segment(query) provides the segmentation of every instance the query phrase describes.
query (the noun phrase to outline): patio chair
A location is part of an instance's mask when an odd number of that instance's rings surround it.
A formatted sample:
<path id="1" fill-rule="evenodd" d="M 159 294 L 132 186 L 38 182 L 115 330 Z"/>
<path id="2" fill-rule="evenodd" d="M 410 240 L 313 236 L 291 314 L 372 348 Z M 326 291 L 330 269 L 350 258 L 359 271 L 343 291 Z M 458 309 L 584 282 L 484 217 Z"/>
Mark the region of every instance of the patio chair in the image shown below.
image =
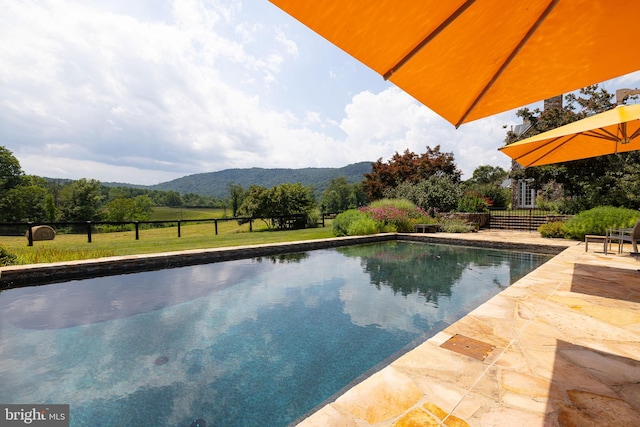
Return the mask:
<path id="1" fill-rule="evenodd" d="M 626 241 L 632 243 L 633 249 L 633 253 L 638 253 L 638 247 L 637 245 L 640 240 L 640 220 L 638 220 L 633 228 L 624 228 L 612 231 L 608 237 L 609 242 L 616 241 L 619 243 L 618 250 L 619 254 L 623 252 L 623 246 Z"/>

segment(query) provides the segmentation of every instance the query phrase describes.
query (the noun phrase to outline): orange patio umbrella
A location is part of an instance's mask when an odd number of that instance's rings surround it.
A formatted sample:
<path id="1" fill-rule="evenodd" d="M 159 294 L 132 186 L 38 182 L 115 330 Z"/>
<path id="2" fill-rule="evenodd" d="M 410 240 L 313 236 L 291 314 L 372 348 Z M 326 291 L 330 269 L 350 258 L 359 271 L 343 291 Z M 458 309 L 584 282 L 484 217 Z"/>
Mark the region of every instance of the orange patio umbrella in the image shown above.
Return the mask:
<path id="1" fill-rule="evenodd" d="M 544 165 L 636 150 L 640 150 L 640 104 L 621 106 L 615 108 L 531 137 L 503 147 L 498 149 L 525 167 Z"/>
<path id="2" fill-rule="evenodd" d="M 640 36 L 634 21 L 640 14 L 640 1 L 634 0 L 315 0 L 269 0 L 276 5 L 331 42 L 391 81 L 450 122 L 455 126 L 605 81 L 640 69 L 640 57 L 637 53 Z"/>

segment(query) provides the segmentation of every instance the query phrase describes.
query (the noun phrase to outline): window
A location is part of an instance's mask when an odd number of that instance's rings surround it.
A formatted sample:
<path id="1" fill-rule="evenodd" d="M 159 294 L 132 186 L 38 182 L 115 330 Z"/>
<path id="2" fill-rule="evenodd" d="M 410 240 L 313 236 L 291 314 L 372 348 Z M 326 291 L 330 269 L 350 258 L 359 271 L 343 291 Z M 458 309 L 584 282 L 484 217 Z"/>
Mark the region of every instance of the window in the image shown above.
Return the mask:
<path id="1" fill-rule="evenodd" d="M 521 180 L 523 181 L 519 181 L 518 192 L 518 208 L 535 208 L 535 204 L 536 190 L 531 187 L 532 182 L 525 180 Z"/>

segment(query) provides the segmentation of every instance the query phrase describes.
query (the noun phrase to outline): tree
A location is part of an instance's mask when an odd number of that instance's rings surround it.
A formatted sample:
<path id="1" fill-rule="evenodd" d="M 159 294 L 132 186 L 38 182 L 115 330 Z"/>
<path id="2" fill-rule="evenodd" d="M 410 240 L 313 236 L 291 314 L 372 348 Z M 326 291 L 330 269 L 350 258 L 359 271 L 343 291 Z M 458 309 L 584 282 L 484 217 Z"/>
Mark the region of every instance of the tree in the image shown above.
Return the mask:
<path id="1" fill-rule="evenodd" d="M 227 187 L 230 197 L 231 208 L 233 217 L 236 217 L 245 195 L 245 191 L 241 185 L 236 184 L 229 182 Z"/>
<path id="2" fill-rule="evenodd" d="M 269 189 L 261 186 L 255 185 L 250 186 L 238 211 L 239 215 L 254 218 L 258 218 L 263 219 L 269 229 L 275 228 L 277 224 L 274 220 L 277 217 L 287 216 L 299 214 L 308 215 L 314 207 L 315 203 L 312 190 L 299 183 L 293 184 L 285 183 L 273 187 Z"/>
<path id="3" fill-rule="evenodd" d="M 403 182 L 415 183 L 433 176 L 449 176 L 455 182 L 460 182 L 461 172 L 454 162 L 454 157 L 452 153 L 441 153 L 439 145 L 432 149 L 427 146 L 427 152 L 420 155 L 407 150 L 401 155 L 396 152 L 387 164 L 380 159 L 372 165 L 372 171 L 366 174 L 362 186 L 363 190 L 372 201 L 382 198 L 385 190 L 396 187 Z"/>
<path id="4" fill-rule="evenodd" d="M 175 191 L 168 191 L 165 193 L 164 202 L 165 206 L 174 207 L 178 207 L 183 205 L 183 202 L 181 197 L 179 193 Z"/>
<path id="5" fill-rule="evenodd" d="M 60 195 L 61 201 L 61 212 L 64 221 L 91 221 L 100 220 L 100 208 L 102 204 L 103 196 L 100 182 L 94 179 L 88 180 L 83 178 L 75 181 L 63 188 Z"/>
<path id="6" fill-rule="evenodd" d="M 46 221 L 51 222 L 56 221 L 57 215 L 57 209 L 55 203 L 54 197 L 51 193 L 47 193 L 44 200 L 44 205 L 45 217 Z"/>
<path id="7" fill-rule="evenodd" d="M 145 221 L 150 219 L 154 204 L 151 198 L 146 195 L 141 195 L 134 198 L 118 198 L 111 201 L 106 204 L 106 219 L 109 221 L 119 222 L 132 221 Z"/>
<path id="8" fill-rule="evenodd" d="M 471 178 L 465 182 L 466 189 L 471 193 L 482 198 L 487 199 L 491 202 L 491 206 L 501 208 L 507 207 L 511 197 L 511 190 L 501 186 L 510 173 L 500 167 L 482 165 L 475 169 Z"/>
<path id="9" fill-rule="evenodd" d="M 323 212 L 332 213 L 341 212 L 350 209 L 356 208 L 361 205 L 365 196 L 361 189 L 359 184 L 350 184 L 346 178 L 341 176 L 331 180 L 326 188 L 323 192 L 321 198 L 321 207 Z"/>
<path id="10" fill-rule="evenodd" d="M 24 174 L 21 168 L 19 161 L 14 157 L 12 152 L 3 146 L 0 146 L 0 198 L 4 192 L 15 187 L 21 183 L 24 176 Z"/>
<path id="11" fill-rule="evenodd" d="M 481 165 L 476 168 L 473 173 L 472 177 L 467 182 L 468 184 L 479 185 L 489 185 L 500 186 L 503 182 L 508 176 L 508 172 L 499 166 L 495 167 L 486 165 Z"/>
<path id="12" fill-rule="evenodd" d="M 46 220 L 45 208 L 44 203 L 47 192 L 45 188 L 35 185 L 19 185 L 7 191 L 4 195 L 5 206 L 2 213 L 6 220 L 19 222 L 26 221 L 42 221 Z"/>

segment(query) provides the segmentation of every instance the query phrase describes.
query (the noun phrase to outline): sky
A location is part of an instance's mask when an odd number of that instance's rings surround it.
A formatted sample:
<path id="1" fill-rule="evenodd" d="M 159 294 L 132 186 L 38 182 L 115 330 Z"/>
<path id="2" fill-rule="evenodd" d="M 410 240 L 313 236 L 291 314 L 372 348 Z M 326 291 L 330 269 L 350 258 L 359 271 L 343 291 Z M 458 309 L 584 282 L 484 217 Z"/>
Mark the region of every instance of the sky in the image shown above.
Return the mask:
<path id="1" fill-rule="evenodd" d="M 479 165 L 510 167 L 510 158 L 498 151 L 510 126 L 521 123 L 514 110 L 462 125 L 458 129 L 389 82 L 265 0 L 0 0 L 0 144 L 13 152 L 26 174 L 48 177 L 151 185 L 193 174 L 235 168 L 279 168 L 342 167 L 355 162 L 389 160 L 394 153 L 409 150 L 419 154 L 440 144 L 442 152 L 452 153 L 466 180 Z M 621 87 L 640 88 L 640 72 L 602 83 L 611 94 Z"/>

